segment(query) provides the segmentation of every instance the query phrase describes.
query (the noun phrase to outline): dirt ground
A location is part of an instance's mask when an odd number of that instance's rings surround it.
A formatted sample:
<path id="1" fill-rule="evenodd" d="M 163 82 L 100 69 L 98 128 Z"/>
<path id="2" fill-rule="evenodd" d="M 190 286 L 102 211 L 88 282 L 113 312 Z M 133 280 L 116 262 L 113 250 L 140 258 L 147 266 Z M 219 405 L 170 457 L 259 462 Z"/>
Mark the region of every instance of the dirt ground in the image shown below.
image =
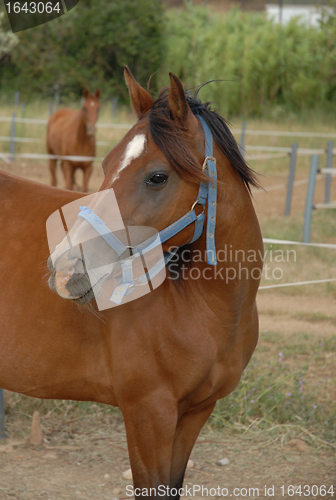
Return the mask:
<path id="1" fill-rule="evenodd" d="M 70 413 L 64 416 L 47 415 L 42 421 L 44 444 L 36 449 L 28 442 L 30 426 L 28 421 L 19 420 L 7 426 L 8 438 L 0 446 L 0 500 L 46 500 L 77 499 L 106 500 L 131 498 L 127 493 L 126 486 L 131 484 L 131 480 L 124 479 L 122 474 L 129 468 L 125 431 L 120 414 L 100 415 L 88 415 L 84 418 L 72 418 Z M 301 436 L 301 444 L 259 433 L 247 432 L 242 435 L 218 433 L 206 427 L 199 438 L 192 454 L 194 466 L 186 471 L 185 485 L 196 487 L 196 497 L 203 496 L 197 487 L 228 489 L 222 491 L 222 495 L 237 498 L 323 498 L 327 499 L 336 498 L 336 449 L 321 444 L 309 445 L 305 442 L 305 436 Z M 260 291 L 258 300 L 260 315 L 260 346 L 263 342 L 263 331 L 281 331 L 288 340 L 298 331 L 304 331 L 317 336 L 335 334 L 336 307 L 334 297 L 296 296 Z M 266 192 L 255 195 L 255 204 L 259 218 L 282 214 L 284 206 L 285 187 L 271 187 L 285 185 L 286 179 L 280 177 L 271 181 L 265 180 Z M 0 168 L 40 182 L 49 183 L 48 169 L 45 164 L 16 163 L 8 165 L 1 163 Z M 293 212 L 303 211 L 306 183 L 296 185 Z M 305 321 L 305 315 L 312 312 L 332 318 L 329 322 Z M 316 489 L 303 490 L 303 485 L 334 487 L 334 493 L 316 494 Z M 97 166 L 91 185 L 91 191 L 98 189 L 102 179 L 102 174 Z M 302 494 L 291 495 L 290 485 L 302 485 Z M 217 466 L 217 460 L 229 458 L 229 465 Z M 335 366 L 335 356 L 328 360 L 329 366 Z M 208 496 L 217 497 L 213 489 Z M 318 181 L 317 190 L 324 190 Z M 248 488 L 259 488 L 253 491 Z"/>
<path id="2" fill-rule="evenodd" d="M 109 416 L 98 422 L 92 417 L 78 423 L 64 420 L 49 425 L 45 436 L 46 444 L 36 449 L 31 447 L 26 440 L 8 439 L 5 445 L 0 445 L 0 500 L 33 500 L 37 499 L 54 500 L 66 499 L 105 500 L 132 498 L 127 494 L 126 486 L 131 484 L 130 480 L 124 479 L 122 475 L 129 467 L 125 431 L 122 423 L 117 417 Z M 229 496 L 237 498 L 288 498 L 287 487 L 291 485 L 317 485 L 336 486 L 335 463 L 335 454 L 332 450 L 307 447 L 306 451 L 300 451 L 295 447 L 275 442 L 264 436 L 257 439 L 253 436 L 228 436 L 205 429 L 198 440 L 191 457 L 195 466 L 187 470 L 184 487 L 227 488 Z M 242 494 L 234 488 L 259 488 L 252 494 L 246 494 L 246 490 L 241 490 Z M 217 461 L 228 457 L 230 464 L 223 466 L 216 465 Z M 268 490 L 274 486 L 274 495 L 265 494 L 265 485 Z M 305 498 L 332 498 L 331 494 L 323 497 L 311 495 Z M 203 496 L 196 488 L 196 497 Z M 286 487 L 283 496 L 281 486 Z"/>

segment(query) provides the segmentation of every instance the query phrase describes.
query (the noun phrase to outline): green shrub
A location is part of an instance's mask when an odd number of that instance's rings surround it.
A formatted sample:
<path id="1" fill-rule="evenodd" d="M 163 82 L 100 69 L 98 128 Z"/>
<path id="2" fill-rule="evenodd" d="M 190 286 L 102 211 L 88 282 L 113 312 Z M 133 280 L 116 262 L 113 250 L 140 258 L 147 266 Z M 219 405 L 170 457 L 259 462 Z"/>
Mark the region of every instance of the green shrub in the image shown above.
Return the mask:
<path id="1" fill-rule="evenodd" d="M 205 7 L 194 7 L 188 2 L 184 11 L 169 11 L 168 36 L 169 43 L 163 73 L 165 79 L 168 70 L 175 72 L 188 85 L 196 85 L 212 79 L 220 79 L 225 81 L 208 84 L 202 91 L 202 98 L 213 101 L 224 115 L 261 115 L 268 106 L 283 106 L 296 111 L 307 108 L 321 106 L 334 99 L 335 81 L 334 70 L 336 62 L 335 38 L 330 30 L 322 30 L 304 25 L 295 20 L 286 25 L 275 24 L 266 18 L 266 14 L 254 14 L 233 10 L 220 16 L 214 15 Z"/>

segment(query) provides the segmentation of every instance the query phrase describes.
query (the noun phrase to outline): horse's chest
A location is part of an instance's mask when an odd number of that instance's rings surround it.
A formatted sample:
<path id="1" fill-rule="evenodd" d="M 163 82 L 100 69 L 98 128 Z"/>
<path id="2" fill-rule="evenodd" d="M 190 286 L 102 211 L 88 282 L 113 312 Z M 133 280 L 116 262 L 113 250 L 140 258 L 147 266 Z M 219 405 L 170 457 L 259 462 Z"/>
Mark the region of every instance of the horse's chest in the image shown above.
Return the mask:
<path id="1" fill-rule="evenodd" d="M 91 157 L 95 157 L 95 141 L 90 138 L 77 139 L 73 139 L 70 137 L 65 139 L 63 146 L 63 154 L 66 155 L 77 156 L 86 157 L 84 156 Z M 91 163 L 90 159 L 87 163 L 82 161 L 78 162 L 72 162 L 79 167 Z"/>

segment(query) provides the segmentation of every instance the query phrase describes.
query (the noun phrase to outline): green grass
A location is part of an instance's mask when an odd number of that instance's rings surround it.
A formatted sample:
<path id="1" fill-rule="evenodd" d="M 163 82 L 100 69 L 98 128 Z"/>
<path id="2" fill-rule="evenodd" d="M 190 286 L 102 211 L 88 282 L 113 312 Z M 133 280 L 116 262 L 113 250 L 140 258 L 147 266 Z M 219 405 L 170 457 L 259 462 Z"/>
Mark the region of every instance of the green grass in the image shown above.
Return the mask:
<path id="1" fill-rule="evenodd" d="M 217 428 L 226 428 L 246 432 L 247 429 L 266 431 L 278 426 L 283 429 L 291 427 L 294 434 L 303 430 L 307 433 L 319 437 L 327 442 L 336 444 L 336 411 L 333 398 L 329 391 L 329 387 L 325 378 L 313 379 L 311 372 L 323 366 L 326 353 L 334 352 L 336 348 L 336 338 L 327 339 L 314 345 L 312 342 L 304 343 L 304 334 L 294 336 L 296 344 L 289 346 L 281 346 L 281 335 L 276 332 L 268 332 L 267 337 L 268 341 L 277 339 L 278 352 L 272 355 L 265 349 L 261 349 L 262 344 L 258 347 L 252 360 L 246 369 L 238 386 L 229 396 L 218 402 L 211 418 L 211 425 Z M 305 358 L 299 363 L 297 358 Z M 262 334 L 263 341 L 266 334 Z"/>
<path id="2" fill-rule="evenodd" d="M 107 414 L 115 414 L 117 418 L 122 418 L 119 408 L 115 408 L 102 404 L 90 402 L 59 400 L 51 400 L 39 399 L 16 393 L 5 391 L 5 414 L 6 424 L 10 427 L 16 421 L 20 420 L 24 422 L 30 422 L 34 411 L 38 411 L 42 417 L 48 418 L 52 416 L 59 417 L 61 416 L 65 423 L 70 422 L 74 419 L 82 420 L 88 415 L 95 415 L 98 419 Z"/>
<path id="3" fill-rule="evenodd" d="M 330 322 L 331 324 L 336 325 L 336 318 L 328 315 L 323 314 L 319 312 L 315 312 L 311 313 L 301 313 L 296 315 L 296 318 L 306 321 L 314 323 L 326 322 Z"/>
<path id="4" fill-rule="evenodd" d="M 334 335 L 324 340 L 322 347 L 323 352 L 335 353 L 336 351 L 336 335 Z M 332 322 L 335 323 L 335 322 L 336 321 Z"/>
<path id="5" fill-rule="evenodd" d="M 298 241 L 298 235 L 302 236 L 303 213 L 291 215 L 290 217 L 275 217 L 267 219 L 263 219 L 261 222 L 261 227 L 264 238 L 273 238 L 287 240 Z M 336 219 L 334 210 L 314 210 L 312 218 L 312 229 L 311 231 L 312 237 L 311 241 L 322 242 L 334 241 L 336 234 Z M 320 255 L 325 257 L 325 250 L 321 247 L 312 249 L 316 256 Z M 275 244 L 272 248 L 279 248 Z"/>

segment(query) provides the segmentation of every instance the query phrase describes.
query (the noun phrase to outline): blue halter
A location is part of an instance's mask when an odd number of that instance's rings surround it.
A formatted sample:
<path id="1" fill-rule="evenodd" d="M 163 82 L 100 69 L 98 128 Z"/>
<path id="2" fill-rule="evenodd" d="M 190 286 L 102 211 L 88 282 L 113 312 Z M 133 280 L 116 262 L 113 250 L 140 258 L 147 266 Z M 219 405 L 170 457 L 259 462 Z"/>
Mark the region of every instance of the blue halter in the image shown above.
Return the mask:
<path id="1" fill-rule="evenodd" d="M 217 178 L 216 161 L 213 155 L 213 139 L 212 134 L 208 126 L 202 117 L 197 117 L 203 126 L 205 139 L 205 159 L 203 165 L 203 171 L 206 170 L 209 177 L 207 182 L 201 181 L 197 198 L 189 212 L 166 228 L 160 231 L 159 236 L 162 244 L 177 234 L 192 223 L 195 223 L 194 235 L 189 244 L 197 240 L 201 235 L 203 231 L 205 206 L 208 199 L 206 240 L 207 264 L 212 265 L 217 265 L 215 239 L 217 192 Z M 119 257 L 130 248 L 122 243 L 109 229 L 105 224 L 92 210 L 84 206 L 80 208 L 78 216 L 86 220 L 101 236 L 116 253 Z M 110 300 L 120 304 L 124 296 L 134 290 L 135 283 L 133 277 L 132 266 L 129 260 L 121 260 L 122 274 L 121 284 L 117 287 Z M 164 260 L 156 265 L 148 272 L 150 279 L 154 278 L 173 257 L 176 252 L 177 248 L 174 252 L 166 253 Z M 132 248 L 133 254 L 146 252 L 153 242 L 153 238 L 151 238 Z M 195 210 L 196 205 L 200 205 L 204 208 L 198 216 Z M 145 276 L 138 278 L 139 284 L 142 284 L 148 280 Z"/>

